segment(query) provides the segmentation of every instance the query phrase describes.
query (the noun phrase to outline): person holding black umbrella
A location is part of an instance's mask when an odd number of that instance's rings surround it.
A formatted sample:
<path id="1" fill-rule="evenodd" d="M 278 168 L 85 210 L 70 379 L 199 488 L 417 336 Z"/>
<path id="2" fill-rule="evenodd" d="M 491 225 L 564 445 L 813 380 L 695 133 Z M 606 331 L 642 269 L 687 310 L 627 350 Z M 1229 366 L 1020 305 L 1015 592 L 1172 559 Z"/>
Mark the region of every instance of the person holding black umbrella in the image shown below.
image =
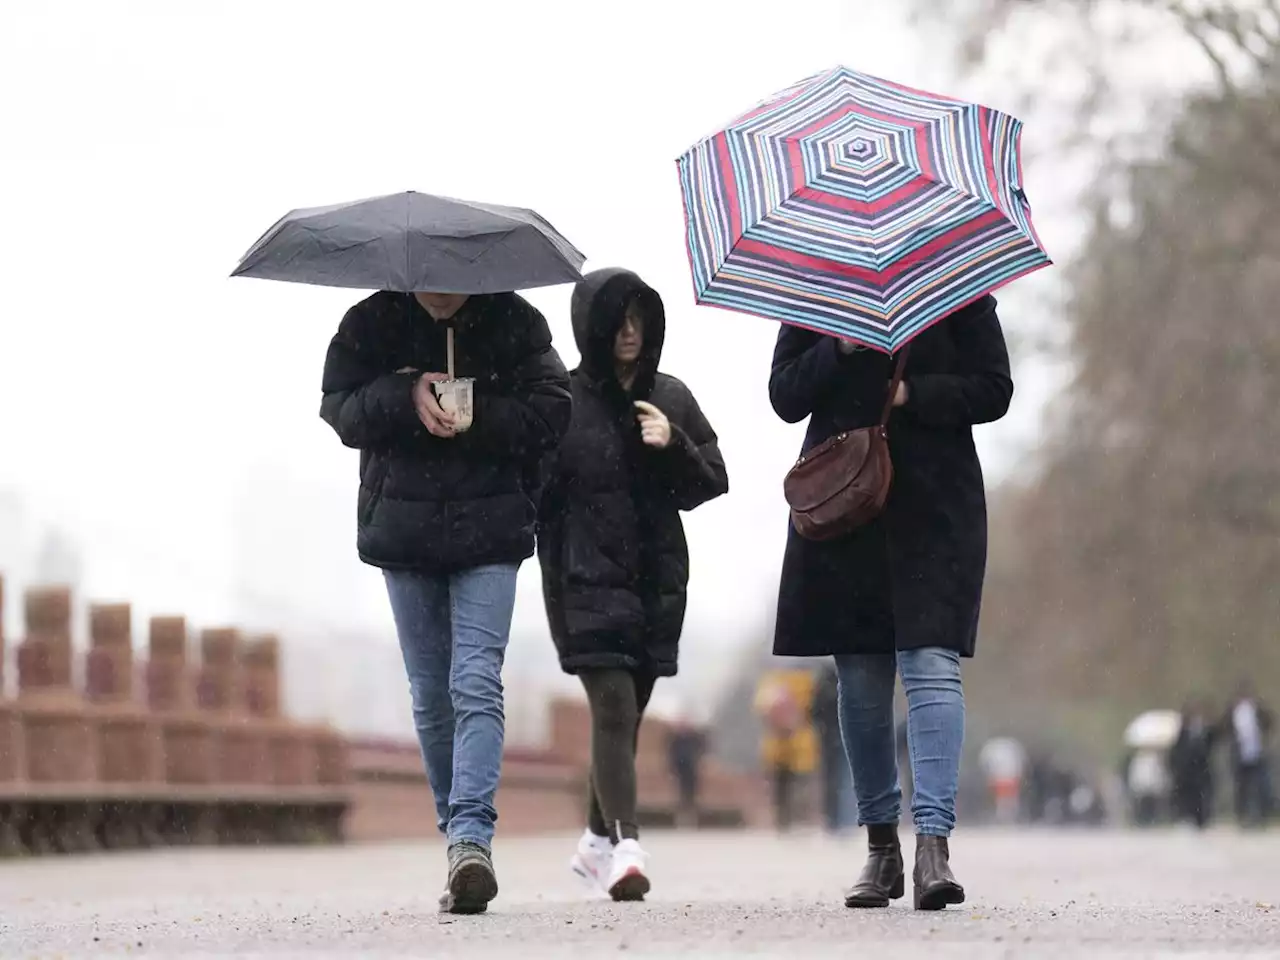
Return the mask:
<path id="1" fill-rule="evenodd" d="M 294 210 L 275 223 L 242 258 L 233 275 L 379 291 L 349 310 L 329 346 L 323 376 L 320 414 L 346 446 L 360 450 L 356 545 L 362 561 L 383 569 L 410 686 L 414 721 L 441 828 L 448 841 L 448 880 L 440 909 L 457 914 L 482 913 L 499 891 L 491 854 L 504 735 L 502 669 L 514 605 L 518 567 L 534 553 L 538 461 L 563 438 L 573 413 L 569 381 L 542 313 L 512 291 L 580 280 L 584 256 L 534 211 L 409 192 L 342 204 Z"/>
<path id="2" fill-rule="evenodd" d="M 538 311 L 516 294 L 472 295 L 379 293 L 349 310 L 330 346 L 324 370 L 321 415 L 346 445 L 361 450 L 357 542 L 361 560 L 383 569 L 410 684 L 415 722 L 441 826 L 448 838 L 449 886 L 441 908 L 454 913 L 481 913 L 498 891 L 490 852 L 504 736 L 502 668 L 515 599 L 518 567 L 534 550 L 536 459 L 557 444 L 567 428 L 572 408 L 567 373 L 552 344 L 548 324 Z M 450 327 L 457 329 L 456 369 L 475 381 L 469 422 L 444 408 L 432 387 L 444 378 Z"/>

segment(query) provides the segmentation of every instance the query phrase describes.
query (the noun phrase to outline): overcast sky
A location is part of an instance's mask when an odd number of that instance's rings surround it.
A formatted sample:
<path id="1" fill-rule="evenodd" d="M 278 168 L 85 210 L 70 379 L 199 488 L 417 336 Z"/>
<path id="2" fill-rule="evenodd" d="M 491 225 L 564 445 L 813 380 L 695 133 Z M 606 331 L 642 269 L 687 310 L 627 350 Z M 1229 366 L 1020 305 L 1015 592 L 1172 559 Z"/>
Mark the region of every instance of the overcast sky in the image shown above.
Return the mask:
<path id="1" fill-rule="evenodd" d="M 0 481 L 27 509 L 27 536 L 0 546 L 0 560 L 23 572 L 43 522 L 61 522 L 82 542 L 88 595 L 135 600 L 140 615 L 174 609 L 204 624 L 228 620 L 287 630 L 290 649 L 327 675 L 326 707 L 353 723 L 350 704 L 385 686 L 396 705 L 402 689 L 380 577 L 354 558 L 356 459 L 316 416 L 326 342 L 357 293 L 226 277 L 240 255 L 281 214 L 292 209 L 409 189 L 535 207 L 588 255 L 588 269 L 617 264 L 636 270 L 664 296 L 669 320 L 663 368 L 688 382 L 721 437 L 733 493 L 688 517 L 694 572 L 681 684 L 717 684 L 734 649 L 766 629 L 787 521 L 779 483 L 798 449 L 804 427 L 782 425 L 769 408 L 765 385 L 776 326 L 767 321 L 692 305 L 675 160 L 691 143 L 776 90 L 836 63 L 1000 105 L 998 87 L 983 91 L 948 77 L 942 47 L 901 23 L 897 0 L 806 3 L 802 19 L 775 3 L 514 3 L 334 2 L 13 2 L 0 15 L 2 346 L 0 350 Z M 1039 412 L 1053 381 L 1042 369 L 1024 366 L 1012 416 L 979 436 L 988 471 L 997 480 L 1034 441 Z M 533 563 L 524 569 L 511 658 L 513 676 L 555 677 Z M 1039 323 L 1035 295 L 1051 289 L 1054 271 L 1043 271 L 1001 295 L 1009 330 Z M 568 320 L 569 287 L 529 295 L 548 316 L 567 364 L 577 361 Z M 1048 202 L 1038 224 L 1051 252 L 1069 242 L 1074 225 Z M 1032 203 L 1055 192 L 1051 174 L 1033 164 L 1027 172 Z"/>

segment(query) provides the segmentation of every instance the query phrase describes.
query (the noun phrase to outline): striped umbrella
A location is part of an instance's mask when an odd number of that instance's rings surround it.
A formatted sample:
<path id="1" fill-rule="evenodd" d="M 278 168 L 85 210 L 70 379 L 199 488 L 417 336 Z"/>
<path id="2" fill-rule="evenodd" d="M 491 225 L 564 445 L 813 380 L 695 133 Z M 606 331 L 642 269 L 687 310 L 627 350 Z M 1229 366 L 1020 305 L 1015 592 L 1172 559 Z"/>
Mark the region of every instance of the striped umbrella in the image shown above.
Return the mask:
<path id="1" fill-rule="evenodd" d="M 996 288 L 1051 263 L 1034 230 L 1022 184 L 1019 121 L 994 109 L 920 91 L 841 67 L 808 78 L 779 93 L 699 143 L 679 159 L 689 255 L 697 302 L 749 313 L 851 339 L 883 352 L 893 352 L 933 323 Z"/>

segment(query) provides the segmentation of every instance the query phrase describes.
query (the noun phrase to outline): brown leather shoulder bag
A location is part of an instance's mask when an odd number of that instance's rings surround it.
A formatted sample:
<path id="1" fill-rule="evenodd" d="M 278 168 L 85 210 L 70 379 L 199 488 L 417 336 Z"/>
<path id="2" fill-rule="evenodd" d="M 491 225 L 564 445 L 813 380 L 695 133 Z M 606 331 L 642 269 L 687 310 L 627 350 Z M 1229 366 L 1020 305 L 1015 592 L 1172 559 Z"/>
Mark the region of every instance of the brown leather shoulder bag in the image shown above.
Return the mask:
<path id="1" fill-rule="evenodd" d="M 846 535 L 875 519 L 883 512 L 892 482 L 893 472 L 887 440 L 887 425 L 897 391 L 904 375 L 909 347 L 904 347 L 899 354 L 880 421 L 876 426 L 845 431 L 827 439 L 799 458 L 784 480 L 784 495 L 791 508 L 792 524 L 800 536 L 813 541 L 832 540 Z"/>

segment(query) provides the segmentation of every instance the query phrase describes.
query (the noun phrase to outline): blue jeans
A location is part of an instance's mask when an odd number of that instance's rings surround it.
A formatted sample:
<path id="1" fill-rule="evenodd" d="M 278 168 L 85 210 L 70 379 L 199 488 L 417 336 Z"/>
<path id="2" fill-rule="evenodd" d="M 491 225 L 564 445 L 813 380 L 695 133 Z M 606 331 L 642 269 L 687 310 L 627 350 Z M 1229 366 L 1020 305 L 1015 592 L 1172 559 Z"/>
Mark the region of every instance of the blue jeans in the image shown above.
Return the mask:
<path id="1" fill-rule="evenodd" d="M 835 657 L 839 679 L 839 713 L 844 742 L 857 794 L 859 824 L 897 824 L 901 818 L 902 798 L 895 739 L 894 698 L 896 674 L 902 678 L 908 706 L 908 735 L 912 780 L 912 813 L 916 834 L 948 837 L 955 825 L 955 804 L 964 734 L 965 712 L 959 654 L 938 647 L 899 651 L 896 655 L 848 655 Z"/>
<path id="2" fill-rule="evenodd" d="M 451 844 L 467 840 L 490 848 L 497 816 L 494 800 L 499 781 L 504 741 L 504 706 L 501 674 L 514 607 L 518 564 L 479 567 L 450 575 L 431 576 L 411 571 L 383 571 L 410 686 L 415 726 L 435 802 L 439 827 Z"/>

